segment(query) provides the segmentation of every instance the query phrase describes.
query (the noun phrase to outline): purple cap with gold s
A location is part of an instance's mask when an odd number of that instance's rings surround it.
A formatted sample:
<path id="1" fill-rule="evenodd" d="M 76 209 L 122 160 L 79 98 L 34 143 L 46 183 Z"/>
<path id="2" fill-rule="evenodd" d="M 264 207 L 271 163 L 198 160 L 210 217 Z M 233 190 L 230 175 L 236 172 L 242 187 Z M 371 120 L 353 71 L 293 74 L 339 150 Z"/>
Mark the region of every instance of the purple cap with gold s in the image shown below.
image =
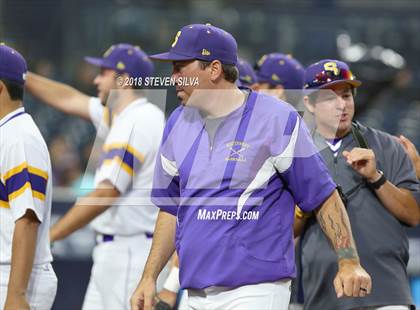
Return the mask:
<path id="1" fill-rule="evenodd" d="M 21 85 L 24 85 L 26 77 L 27 69 L 27 65 L 25 60 L 22 55 L 12 48 L 1 43 L 0 46 L 0 77 L 11 81 Z"/>
<path id="2" fill-rule="evenodd" d="M 305 80 L 304 89 L 318 89 L 327 88 L 333 85 L 341 83 L 345 83 L 349 84 L 354 87 L 359 87 L 362 83 L 358 80 L 356 78 L 350 70 L 348 65 L 342 61 L 329 59 L 325 59 L 311 65 L 306 68 L 305 73 Z"/>
<path id="3" fill-rule="evenodd" d="M 239 77 L 237 81 L 238 86 L 250 86 L 258 81 L 255 73 L 251 65 L 245 59 L 239 58 L 238 59 L 237 68 L 239 72 Z"/>
<path id="4" fill-rule="evenodd" d="M 286 89 L 302 89 L 304 82 L 304 67 L 295 59 L 291 55 L 287 55 L 279 53 L 270 53 L 261 57 L 256 66 L 256 70 L 257 78 L 259 83 L 268 83 L 272 85 L 282 85 Z"/>
<path id="5" fill-rule="evenodd" d="M 121 44 L 112 45 L 104 54 L 102 58 L 89 57 L 85 57 L 85 61 L 93 65 L 103 68 L 112 69 L 121 74 L 126 73 L 132 77 L 142 77 L 142 78 L 153 75 L 154 67 L 148 56 L 140 47 L 131 45 L 132 44 L 119 43 Z"/>
<path id="6" fill-rule="evenodd" d="M 176 35 L 169 51 L 169 52 L 151 55 L 150 58 L 158 60 L 176 61 L 197 60 L 209 61 L 218 60 L 222 63 L 236 65 L 237 61 L 237 45 L 236 41 L 232 35 L 224 30 L 209 24 L 192 24 L 183 27 Z"/>

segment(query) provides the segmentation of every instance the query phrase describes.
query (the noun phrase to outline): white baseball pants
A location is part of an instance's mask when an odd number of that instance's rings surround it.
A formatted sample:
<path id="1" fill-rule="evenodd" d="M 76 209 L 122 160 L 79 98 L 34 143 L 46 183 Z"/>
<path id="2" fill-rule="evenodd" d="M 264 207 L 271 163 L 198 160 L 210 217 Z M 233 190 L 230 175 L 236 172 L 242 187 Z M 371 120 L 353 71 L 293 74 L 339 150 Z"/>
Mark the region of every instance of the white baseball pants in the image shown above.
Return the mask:
<path id="1" fill-rule="evenodd" d="M 34 265 L 32 271 L 29 282 L 26 296 L 31 310 L 48 310 L 52 307 L 57 291 L 57 277 L 50 263 L 45 264 Z M 0 309 L 3 309 L 6 300 L 7 294 L 8 282 L 10 273 L 11 265 L 0 265 Z"/>
<path id="2" fill-rule="evenodd" d="M 93 252 L 93 265 L 89 282 L 82 309 L 85 310 L 117 310 L 130 309 L 130 298 L 140 279 L 152 244 L 152 239 L 143 234 L 140 235 L 127 237 L 120 237 L 116 236 L 114 240 L 105 242 L 98 240 L 98 243 Z M 159 291 L 161 289 L 168 273 L 168 267 L 161 274 L 158 280 L 157 287 Z"/>
<path id="3" fill-rule="evenodd" d="M 242 286 L 234 289 L 223 287 L 210 287 L 203 290 L 194 290 L 188 289 L 188 305 L 190 310 L 277 310 L 287 310 L 289 305 L 291 292 L 291 280 L 281 281 Z"/>

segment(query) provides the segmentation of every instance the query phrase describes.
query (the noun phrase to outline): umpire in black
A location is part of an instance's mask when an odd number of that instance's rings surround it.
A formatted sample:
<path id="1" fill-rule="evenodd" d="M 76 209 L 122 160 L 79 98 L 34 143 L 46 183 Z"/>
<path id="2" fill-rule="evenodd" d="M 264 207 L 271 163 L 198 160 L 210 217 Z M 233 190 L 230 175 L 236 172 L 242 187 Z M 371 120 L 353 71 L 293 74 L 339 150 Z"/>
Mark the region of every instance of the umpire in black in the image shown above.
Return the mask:
<path id="1" fill-rule="evenodd" d="M 305 99 L 305 106 L 314 117 L 316 127 L 313 131 L 314 142 L 320 150 L 334 180 L 341 190 L 343 199 L 346 205 L 361 262 L 372 278 L 372 294 L 362 298 L 337 298 L 332 283 L 337 270 L 335 253 L 328 242 L 315 218 L 309 214 L 297 213 L 296 226 L 304 226 L 301 238 L 301 250 L 302 282 L 304 294 L 304 309 L 315 310 L 359 309 L 368 310 L 405 310 L 413 307 L 406 267 L 409 259 L 408 240 L 404 226 L 416 226 L 420 221 L 420 209 L 413 196 L 413 192 L 418 194 L 419 186 L 412 164 L 403 148 L 394 137 L 382 132 L 353 121 L 355 108 L 354 99 L 355 89 L 362 84 L 351 72 L 347 64 L 336 60 L 323 60 L 308 67 L 305 72 L 305 89 L 309 91 Z M 340 232 L 337 230 L 337 242 L 340 242 Z"/>

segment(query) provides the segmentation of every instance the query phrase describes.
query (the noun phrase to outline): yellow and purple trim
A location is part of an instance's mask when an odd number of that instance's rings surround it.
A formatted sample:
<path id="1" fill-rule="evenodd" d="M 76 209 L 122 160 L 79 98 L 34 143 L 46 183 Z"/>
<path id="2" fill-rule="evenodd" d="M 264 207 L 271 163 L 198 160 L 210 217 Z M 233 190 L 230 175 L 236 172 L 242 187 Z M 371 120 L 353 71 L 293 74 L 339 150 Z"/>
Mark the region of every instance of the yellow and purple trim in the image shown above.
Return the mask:
<path id="1" fill-rule="evenodd" d="M 28 189 L 32 191 L 33 197 L 43 201 L 45 200 L 48 178 L 48 173 L 40 169 L 28 165 L 26 161 L 18 166 L 10 170 L 4 175 L 5 187 L 5 192 L 9 201 L 15 199 L 25 192 Z"/>
<path id="2" fill-rule="evenodd" d="M 124 170 L 130 175 L 133 175 L 134 171 L 139 169 L 144 162 L 144 155 L 135 150 L 130 144 L 119 143 L 104 145 L 103 149 L 103 153 L 100 161 L 99 166 L 104 165 L 110 165 L 116 162 Z"/>
<path id="3" fill-rule="evenodd" d="M 6 193 L 6 188 L 2 181 L 0 181 L 0 208 L 10 208 L 8 201 L 7 192 Z"/>

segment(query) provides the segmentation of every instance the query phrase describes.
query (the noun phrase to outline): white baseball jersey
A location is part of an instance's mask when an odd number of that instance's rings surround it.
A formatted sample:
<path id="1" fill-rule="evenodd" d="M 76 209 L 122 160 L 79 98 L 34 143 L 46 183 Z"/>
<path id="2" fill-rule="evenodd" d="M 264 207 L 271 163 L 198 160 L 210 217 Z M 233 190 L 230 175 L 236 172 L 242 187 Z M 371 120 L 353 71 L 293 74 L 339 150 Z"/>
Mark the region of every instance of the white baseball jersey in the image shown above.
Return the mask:
<path id="1" fill-rule="evenodd" d="M 52 256 L 50 250 L 49 232 L 52 194 L 51 169 L 50 158 L 46 144 L 32 118 L 29 114 L 25 113 L 24 108 L 20 108 L 5 116 L 0 121 L 0 172 L 1 176 L 0 185 L 0 264 L 11 264 L 12 240 L 16 221 L 24 215 L 28 209 L 33 210 L 41 224 L 38 229 L 35 257 L 34 264 L 44 264 L 52 261 Z"/>
<path id="2" fill-rule="evenodd" d="M 102 234 L 121 235 L 134 235 L 153 232 L 158 210 L 151 202 L 150 195 L 155 162 L 164 126 L 164 114 L 160 109 L 143 98 L 134 101 L 130 104 L 119 114 L 113 117 L 110 114 L 108 108 L 104 108 L 98 98 L 91 98 L 89 107 L 91 118 L 100 135 L 107 133 L 102 154 L 95 177 L 95 186 L 106 180 L 110 181 L 122 194 L 114 205 L 94 220 L 91 224 L 95 231 Z"/>
<path id="3" fill-rule="evenodd" d="M 97 131 L 97 136 L 105 140 L 109 132 L 112 122 L 113 115 L 108 106 L 103 106 L 99 98 L 95 97 L 91 97 L 89 101 L 89 112 L 91 120 L 95 127 Z"/>

